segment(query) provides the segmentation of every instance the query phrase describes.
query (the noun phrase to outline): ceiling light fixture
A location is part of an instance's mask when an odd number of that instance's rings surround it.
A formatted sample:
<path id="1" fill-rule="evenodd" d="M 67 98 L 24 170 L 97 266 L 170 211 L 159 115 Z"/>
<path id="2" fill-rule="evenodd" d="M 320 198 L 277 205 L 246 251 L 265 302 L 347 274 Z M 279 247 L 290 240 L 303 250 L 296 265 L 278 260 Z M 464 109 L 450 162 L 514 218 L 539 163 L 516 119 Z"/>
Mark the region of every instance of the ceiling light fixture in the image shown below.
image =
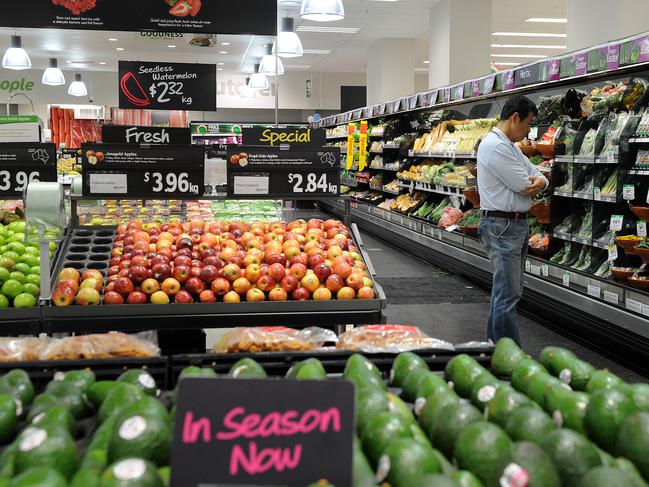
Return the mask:
<path id="1" fill-rule="evenodd" d="M 524 37 L 544 37 L 563 38 L 567 38 L 567 34 L 547 33 L 520 32 L 495 32 L 491 35 L 496 36 L 501 36 Z"/>
<path id="2" fill-rule="evenodd" d="M 68 94 L 72 96 L 79 97 L 86 96 L 88 92 L 85 84 L 82 80 L 81 73 L 76 73 L 73 81 L 70 85 L 68 90 Z"/>
<path id="3" fill-rule="evenodd" d="M 176 48 L 176 45 L 168 45 L 168 48 Z"/>
<path id="4" fill-rule="evenodd" d="M 498 58 L 531 58 L 540 59 L 548 57 L 549 56 L 544 55 L 534 54 L 491 54 L 491 57 Z"/>
<path id="5" fill-rule="evenodd" d="M 100 65 L 105 65 L 108 63 L 104 62 L 99 62 Z"/>
<path id="6" fill-rule="evenodd" d="M 42 84 L 52 86 L 57 86 L 64 85 L 66 81 L 63 73 L 58 67 L 58 62 L 56 58 L 49 58 L 49 66 L 44 72 L 42 78 Z"/>
<path id="7" fill-rule="evenodd" d="M 524 44 L 491 44 L 491 47 L 496 48 L 518 48 L 541 49 L 558 49 L 563 50 L 568 48 L 564 45 L 546 45 Z"/>
<path id="8" fill-rule="evenodd" d="M 22 47 L 22 41 L 21 36 L 13 35 L 11 38 L 10 48 L 5 53 L 2 62 L 2 67 L 7 69 L 16 70 L 21 70 L 30 69 L 32 66 L 30 58 L 26 51 Z"/>
<path id="9" fill-rule="evenodd" d="M 112 42 L 116 42 L 119 40 L 116 38 L 108 38 L 108 41 Z"/>
<path id="10" fill-rule="evenodd" d="M 257 94 L 257 90 L 254 89 L 249 86 L 250 80 L 248 76 L 245 81 L 245 84 L 241 87 L 240 92 L 240 98 L 245 99 L 255 99 Z"/>
<path id="11" fill-rule="evenodd" d="M 425 60 L 421 62 L 423 63 L 421 64 L 430 64 L 430 60 Z"/>
<path id="12" fill-rule="evenodd" d="M 560 23 L 564 24 L 567 23 L 567 18 L 529 18 L 525 21 L 527 22 L 534 23 Z"/>
<path id="13" fill-rule="evenodd" d="M 316 26 L 302 25 L 297 28 L 297 32 L 327 33 L 351 34 L 355 34 L 359 32 L 362 28 L 350 27 L 345 27 L 323 26 Z"/>
<path id="14" fill-rule="evenodd" d="M 222 42 L 221 45 L 224 46 L 229 46 L 230 44 L 230 42 Z"/>
<path id="15" fill-rule="evenodd" d="M 277 66 L 277 75 L 282 75 L 285 73 L 285 69 L 281 59 L 278 57 L 277 59 L 272 53 L 272 44 L 268 44 L 266 48 L 267 49 L 266 53 L 261 60 L 259 69 L 259 73 L 270 76 L 275 76 L 276 72 L 276 64 Z"/>
<path id="16" fill-rule="evenodd" d="M 115 49 L 118 51 L 124 51 L 124 48 L 119 47 Z"/>
<path id="17" fill-rule="evenodd" d="M 270 88 L 270 84 L 266 76 L 259 73 L 259 69 L 260 65 L 256 63 L 254 67 L 254 72 L 250 78 L 248 83 L 248 87 L 252 89 L 260 91 L 262 90 L 266 90 Z"/>
<path id="18" fill-rule="evenodd" d="M 282 18 L 280 30 L 276 42 L 271 51 L 273 55 L 277 51 L 279 57 L 290 58 L 299 57 L 303 56 L 304 53 L 302 44 L 294 29 L 294 18 L 289 17 Z"/>
<path id="19" fill-rule="evenodd" d="M 228 54 L 228 51 L 219 51 L 220 54 Z"/>
<path id="20" fill-rule="evenodd" d="M 220 62 L 218 62 L 217 64 L 218 66 L 222 66 L 226 63 Z"/>
<path id="21" fill-rule="evenodd" d="M 326 22 L 343 20 L 345 16 L 344 6 L 343 5 L 342 0 L 303 0 L 301 5 L 300 16 L 302 19 L 319 22 Z"/>

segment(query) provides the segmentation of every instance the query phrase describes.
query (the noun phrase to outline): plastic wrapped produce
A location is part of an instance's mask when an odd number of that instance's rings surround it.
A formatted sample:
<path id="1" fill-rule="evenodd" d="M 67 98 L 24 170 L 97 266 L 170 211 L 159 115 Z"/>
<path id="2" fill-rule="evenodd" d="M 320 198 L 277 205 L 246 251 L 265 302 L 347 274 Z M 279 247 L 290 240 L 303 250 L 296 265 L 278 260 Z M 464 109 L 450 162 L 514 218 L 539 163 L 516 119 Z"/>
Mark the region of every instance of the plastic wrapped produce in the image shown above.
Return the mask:
<path id="1" fill-rule="evenodd" d="M 447 228 L 458 223 L 458 222 L 464 215 L 462 211 L 458 209 L 449 207 L 445 209 L 439 221 L 439 226 L 443 228 Z"/>
<path id="2" fill-rule="evenodd" d="M 40 353 L 44 346 L 48 343 L 49 339 L 41 339 L 34 337 L 27 337 L 23 338 L 4 338 L 0 339 L 0 362 L 29 361 L 38 360 Z"/>
<path id="3" fill-rule="evenodd" d="M 252 328 L 240 327 L 232 330 L 223 335 L 213 348 L 213 352 L 220 353 L 259 352 L 278 351 L 303 351 L 321 348 L 326 343 L 335 343 L 338 339 L 333 331 L 317 327 L 311 327 L 299 330 L 279 326 L 275 327 L 258 327 Z"/>
<path id="4" fill-rule="evenodd" d="M 45 360 L 90 359 L 136 357 L 153 357 L 159 355 L 160 349 L 152 340 L 154 333 L 146 333 L 135 335 L 130 335 L 123 333 L 115 332 L 113 333 L 84 335 L 52 340 L 41 350 L 40 359 Z"/>
<path id="5" fill-rule="evenodd" d="M 337 349 L 356 350 L 371 353 L 379 353 L 383 352 L 396 353 L 419 349 L 436 349 L 453 350 L 454 346 L 448 342 L 430 337 L 414 326 L 400 325 L 369 325 L 355 328 L 342 334 L 338 339 Z"/>

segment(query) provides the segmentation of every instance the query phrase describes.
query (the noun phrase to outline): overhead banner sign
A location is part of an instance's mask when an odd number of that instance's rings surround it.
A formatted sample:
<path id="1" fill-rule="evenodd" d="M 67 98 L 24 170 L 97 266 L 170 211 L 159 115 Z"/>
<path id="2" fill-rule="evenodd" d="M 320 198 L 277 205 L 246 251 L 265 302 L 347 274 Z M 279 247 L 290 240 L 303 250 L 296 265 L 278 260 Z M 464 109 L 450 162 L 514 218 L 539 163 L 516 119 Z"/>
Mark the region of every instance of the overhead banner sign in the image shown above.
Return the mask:
<path id="1" fill-rule="evenodd" d="M 320 148 L 326 145 L 326 133 L 324 129 L 296 128 L 269 128 L 254 127 L 243 129 L 243 144 L 248 145 L 262 145 L 272 147 L 278 147 L 284 145 L 290 145 L 291 147 L 310 148 Z"/>
<path id="2" fill-rule="evenodd" d="M 309 381 L 260 379 L 209 379 L 190 378 L 180 381 L 172 453 L 170 487 L 244 486 L 303 487 L 323 481 L 337 487 L 353 487 L 352 470 L 354 418 L 354 389 L 351 383 L 343 380 Z"/>
<path id="3" fill-rule="evenodd" d="M 156 127 L 122 126 L 107 125 L 102 127 L 102 142 L 107 143 L 148 144 L 160 144 L 191 145 L 191 136 L 190 129 L 178 128 Z"/>
<path id="4" fill-rule="evenodd" d="M 110 0 L 23 0 L 12 3 L 11 8 L 7 8 L 0 17 L 0 26 L 15 28 L 47 28 L 112 31 L 132 31 L 137 32 L 150 30 L 160 32 L 222 34 L 241 34 L 274 36 L 277 32 L 277 3 L 267 0 L 237 0 L 226 5 L 222 2 L 205 0 L 139 0 L 127 3 Z"/>
<path id="5" fill-rule="evenodd" d="M 128 61 L 119 61 L 119 107 L 125 109 L 174 110 L 216 111 L 216 66 L 203 64 L 142 62 Z"/>
<path id="6" fill-rule="evenodd" d="M 13 197 L 22 197 L 24 191 L 29 183 L 34 181 L 57 182 L 56 149 L 53 144 L 26 144 L 0 144 L 0 197 L 4 198 Z"/>

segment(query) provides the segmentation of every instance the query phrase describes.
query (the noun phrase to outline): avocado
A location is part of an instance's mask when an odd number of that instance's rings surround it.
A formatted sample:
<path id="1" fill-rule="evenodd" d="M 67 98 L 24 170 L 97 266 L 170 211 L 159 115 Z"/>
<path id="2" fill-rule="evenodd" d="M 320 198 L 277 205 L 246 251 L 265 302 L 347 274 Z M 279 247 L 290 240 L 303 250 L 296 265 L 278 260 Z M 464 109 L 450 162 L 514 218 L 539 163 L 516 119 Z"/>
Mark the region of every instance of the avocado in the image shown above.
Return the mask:
<path id="1" fill-rule="evenodd" d="M 591 377 L 586 387 L 586 392 L 593 394 L 597 390 L 602 389 L 606 389 L 624 385 L 624 381 L 614 374 L 606 370 L 598 370 L 592 373 Z"/>
<path id="2" fill-rule="evenodd" d="M 35 467 L 28 469 L 11 480 L 8 487 L 67 487 L 66 479 L 56 470 L 52 468 L 43 466 L 35 466 Z"/>
<path id="3" fill-rule="evenodd" d="M 31 426 L 42 428 L 50 431 L 54 431 L 60 428 L 67 432 L 74 438 L 76 434 L 76 425 L 74 417 L 68 408 L 62 405 L 58 405 L 50 408 L 35 417 L 31 422 Z"/>
<path id="4" fill-rule="evenodd" d="M 31 422 L 35 417 L 53 407 L 59 406 L 60 402 L 58 398 L 52 394 L 46 393 L 42 393 L 37 396 L 33 401 L 27 417 L 27 422 Z"/>
<path id="5" fill-rule="evenodd" d="M 528 441 L 537 442 L 548 433 L 556 429 L 556 425 L 546 413 L 534 407 L 528 407 L 524 406 L 519 408 L 512 412 L 507 420 L 505 429 L 510 438 L 516 441 Z"/>
<path id="6" fill-rule="evenodd" d="M 88 398 L 95 408 L 100 408 L 103 402 L 109 393 L 111 391 L 120 383 L 116 381 L 97 381 L 88 387 L 86 394 Z"/>
<path id="7" fill-rule="evenodd" d="M 380 371 L 374 363 L 373 363 L 364 356 L 358 353 L 353 353 L 348 359 L 342 375 L 346 377 L 353 375 L 357 372 L 362 372 L 361 376 L 365 376 L 369 371 L 369 373 L 382 381 L 382 376 Z"/>
<path id="8" fill-rule="evenodd" d="M 101 406 L 98 412 L 97 418 L 99 423 L 103 423 L 105 421 L 113 414 L 121 410 L 125 407 L 143 398 L 145 395 L 141 388 L 131 384 L 122 382 L 112 390 L 108 394 Z"/>
<path id="9" fill-rule="evenodd" d="M 641 487 L 631 475 L 623 470 L 617 468 L 600 466 L 592 469 L 583 477 L 579 487 L 610 487 L 614 486 L 637 487 Z"/>
<path id="10" fill-rule="evenodd" d="M 596 371 L 593 366 L 586 362 L 575 358 L 571 358 L 566 360 L 563 368 L 557 374 L 562 381 L 570 386 L 574 389 L 580 391 L 585 391 L 592 374 Z"/>
<path id="11" fill-rule="evenodd" d="M 486 404 L 486 413 L 488 420 L 497 424 L 503 428 L 512 412 L 521 407 L 528 406 L 532 406 L 535 404 L 529 398 L 507 386 L 502 386 L 496 390 L 494 397 Z"/>
<path id="12" fill-rule="evenodd" d="M 448 362 L 445 368 L 445 378 L 454 383 L 454 389 L 459 396 L 466 398 L 470 397 L 473 383 L 478 376 L 487 371 L 480 364 L 467 354 L 461 354 L 456 356 Z"/>
<path id="13" fill-rule="evenodd" d="M 326 372 L 321 362 L 318 359 L 310 358 L 297 363 L 291 366 L 286 375 L 287 378 L 294 378 L 300 380 L 325 380 L 327 377 Z"/>
<path id="14" fill-rule="evenodd" d="M 633 478 L 638 487 L 647 487 L 648 484 L 645 481 L 635 465 L 627 459 L 623 458 L 617 458 L 613 466 L 626 472 Z"/>
<path id="15" fill-rule="evenodd" d="M 15 459 L 18 448 L 18 444 L 15 441 L 10 444 L 4 450 L 0 455 L 0 478 L 13 478 L 15 471 Z"/>
<path id="16" fill-rule="evenodd" d="M 520 360 L 514 368 L 511 375 L 511 384 L 515 389 L 524 394 L 526 394 L 529 383 L 529 379 L 534 375 L 538 373 L 547 373 L 546 369 L 540 364 L 531 358 Z"/>
<path id="17" fill-rule="evenodd" d="M 81 390 L 82 392 L 87 393 L 88 388 L 96 382 L 96 378 L 94 372 L 89 369 L 85 369 L 81 370 L 76 370 L 70 371 L 63 373 L 62 381 L 71 383 Z"/>
<path id="18" fill-rule="evenodd" d="M 433 452 L 437 459 L 440 464 L 441 470 L 444 475 L 451 475 L 457 471 L 454 465 L 450 463 L 446 456 L 442 454 L 439 450 L 433 448 Z"/>
<path id="19" fill-rule="evenodd" d="M 454 457 L 459 468 L 468 470 L 475 474 L 485 486 L 490 486 L 492 480 L 496 474 L 496 462 L 511 447 L 511 441 L 504 431 L 497 425 L 483 421 L 469 424 L 460 434 L 455 445 Z"/>
<path id="20" fill-rule="evenodd" d="M 437 392 L 450 389 L 447 383 L 439 374 L 431 371 L 428 371 L 424 373 L 422 378 L 418 385 L 417 391 L 415 395 L 416 399 L 421 397 L 425 398 L 432 394 L 436 394 Z"/>
<path id="21" fill-rule="evenodd" d="M 418 484 L 422 487 L 461 487 L 456 481 L 449 477 L 445 475 L 439 474 L 430 474 L 432 475 L 427 475 L 422 478 Z"/>
<path id="22" fill-rule="evenodd" d="M 629 391 L 637 409 L 643 411 L 649 411 L 649 384 L 638 383 L 640 384 L 633 384 L 629 386 Z"/>
<path id="23" fill-rule="evenodd" d="M 573 486 L 578 485 L 584 475 L 592 468 L 601 465 L 601 459 L 594 445 L 586 438 L 582 435 L 571 430 L 565 429 L 558 429 L 549 433 L 540 440 L 540 445 L 553 462 L 557 469 L 563 485 L 568 486 Z"/>
<path id="24" fill-rule="evenodd" d="M 382 389 L 376 388 L 368 388 L 361 390 L 357 390 L 357 405 L 356 409 L 357 423 L 356 421 L 358 432 L 362 436 L 367 425 L 376 414 L 389 411 L 389 401 L 386 394 Z"/>
<path id="25" fill-rule="evenodd" d="M 546 391 L 544 398 L 544 410 L 549 414 L 554 414 L 554 411 L 559 410 L 564 399 L 566 398 L 573 392 L 570 387 L 564 384 L 556 386 L 550 386 Z"/>
<path id="26" fill-rule="evenodd" d="M 559 410 L 562 416 L 562 427 L 571 429 L 585 435 L 584 420 L 590 399 L 590 395 L 582 392 L 572 392 L 560 401 Z"/>
<path id="27" fill-rule="evenodd" d="M 105 450 L 107 451 L 108 447 L 115 425 L 116 419 L 116 415 L 110 415 L 112 416 L 105 421 L 95 430 L 87 447 L 86 452 L 96 449 Z"/>
<path id="28" fill-rule="evenodd" d="M 528 481 L 527 485 L 535 487 L 561 487 L 561 482 L 557 471 L 554 465 L 546 453 L 535 443 L 522 441 L 524 442 L 514 442 L 498 461 L 496 472 L 491 485 L 500 485 L 500 480 L 508 467 L 513 464 L 523 469 L 528 474 Z"/>
<path id="29" fill-rule="evenodd" d="M 172 433 L 166 409 L 158 400 L 150 397 L 145 397 L 126 407 L 116 414 L 115 424 L 108 447 L 108 458 L 111 463 L 125 458 L 136 457 L 145 459 L 159 466 L 168 464 L 170 453 Z"/>
<path id="30" fill-rule="evenodd" d="M 603 466 L 616 467 L 617 465 L 616 459 L 609 454 L 603 450 L 596 446 L 595 447 L 600 457 L 601 465 Z"/>
<path id="31" fill-rule="evenodd" d="M 402 391 L 401 395 L 406 401 L 413 402 L 418 398 L 418 392 L 425 381 L 428 382 L 435 379 L 430 379 L 431 372 L 422 370 L 417 370 L 405 377 L 402 386 Z"/>
<path id="32" fill-rule="evenodd" d="M 568 360 L 572 359 L 576 359 L 576 356 L 570 351 L 564 348 L 558 347 L 550 346 L 543 349 L 539 357 L 539 361 L 552 375 L 558 376 L 560 371 L 564 369 Z"/>
<path id="33" fill-rule="evenodd" d="M 389 392 L 386 393 L 388 400 L 388 410 L 392 413 L 400 417 L 409 424 L 415 424 L 415 418 L 412 411 L 407 404 L 403 402 L 400 398 Z"/>
<path id="34" fill-rule="evenodd" d="M 171 468 L 169 466 L 166 466 L 158 468 L 158 474 L 162 482 L 165 487 L 168 487 L 170 483 L 171 472 Z"/>
<path id="35" fill-rule="evenodd" d="M 108 458 L 108 453 L 107 449 L 98 449 L 87 449 L 84 454 L 81 463 L 80 469 L 93 471 L 96 472 L 101 472 L 109 465 Z"/>
<path id="36" fill-rule="evenodd" d="M 33 427 L 28 427 L 17 437 L 18 447 L 15 459 L 15 473 L 22 473 L 33 467 L 39 466 L 50 467 L 56 470 L 66 479 L 70 479 L 79 466 L 79 454 L 76 444 L 69 434 L 61 429 L 53 433 L 41 428 Z"/>
<path id="37" fill-rule="evenodd" d="M 87 469 L 81 469 L 76 472 L 70 483 L 68 487 L 99 487 L 101 479 L 100 471 L 98 471 Z"/>
<path id="38" fill-rule="evenodd" d="M 144 391 L 148 395 L 154 396 L 158 393 L 158 389 L 155 380 L 146 370 L 140 369 L 132 369 L 124 372 L 118 377 L 117 381 L 135 385 Z"/>
<path id="39" fill-rule="evenodd" d="M 599 389 L 592 396 L 585 415 L 584 423 L 587 434 L 596 444 L 606 451 L 614 454 L 616 446 L 619 430 L 626 417 L 636 411 L 635 404 L 631 396 L 617 389 Z"/>
<path id="40" fill-rule="evenodd" d="M 441 472 L 441 467 L 431 448 L 427 448 L 417 442 L 411 438 L 399 438 L 389 443 L 384 452 L 384 456 L 389 459 L 389 470 L 385 480 L 393 487 L 409 487 L 417 485 L 421 485 L 421 478 L 428 474 L 432 474 Z M 379 463 L 379 472 L 383 461 L 383 457 Z"/>
<path id="41" fill-rule="evenodd" d="M 15 433 L 17 421 L 17 416 L 16 401 L 13 396 L 7 393 L 2 393 L 0 396 L 0 444 L 4 444 L 13 439 Z"/>
<path id="42" fill-rule="evenodd" d="M 527 388 L 527 396 L 532 400 L 541 406 L 544 406 L 544 397 L 547 390 L 553 386 L 560 386 L 561 382 L 560 380 L 547 373 L 538 372 L 531 376 Z"/>
<path id="43" fill-rule="evenodd" d="M 88 406 L 83 393 L 79 388 L 72 383 L 63 381 L 53 381 L 48 384 L 46 388 L 46 392 L 56 397 L 59 403 L 67 407 L 75 418 L 76 419 L 81 419 L 87 417 L 90 413 Z"/>
<path id="44" fill-rule="evenodd" d="M 210 378 L 217 377 L 217 375 L 213 368 L 205 367 L 188 366 L 183 369 L 180 373 L 178 379 L 179 381 L 185 378 L 196 377 L 205 377 Z"/>
<path id="45" fill-rule="evenodd" d="M 398 354 L 393 363 L 390 374 L 390 382 L 393 387 L 402 387 L 404 381 L 407 376 L 416 371 L 428 371 L 428 367 L 425 361 L 419 356 L 411 352 L 406 352 Z"/>
<path id="46" fill-rule="evenodd" d="M 127 458 L 119 461 L 109 466 L 102 475 L 100 487 L 164 487 L 163 483 L 158 474 L 155 465 L 143 459 L 137 458 Z"/>
<path id="47" fill-rule="evenodd" d="M 368 461 L 360 447 L 360 441 L 358 438 L 354 438 L 353 447 L 353 483 L 354 487 L 375 487 L 375 476 L 373 471 L 370 466 Z"/>
<path id="48" fill-rule="evenodd" d="M 627 417 L 624 421 L 619 431 L 617 442 L 617 454 L 633 462 L 645 480 L 649 483 L 649 413 L 645 412 L 635 412 Z"/>
<path id="49" fill-rule="evenodd" d="M 254 360 L 249 358 L 245 358 L 236 362 L 229 370 L 228 375 L 234 378 L 248 377 L 251 378 L 266 378 L 267 376 L 266 372 L 260 364 Z"/>
<path id="50" fill-rule="evenodd" d="M 472 473 L 468 471 L 464 470 L 459 470 L 451 475 L 451 478 L 457 482 L 460 487 L 483 487 L 483 485 L 477 477 Z"/>
<path id="51" fill-rule="evenodd" d="M 10 394 L 16 399 L 20 400 L 24 406 L 30 405 L 34 399 L 35 395 L 34 388 L 29 375 L 23 369 L 14 369 L 1 377 L 0 378 L 0 392 Z"/>
<path id="52" fill-rule="evenodd" d="M 433 445 L 448 457 L 452 457 L 457 439 L 462 430 L 472 423 L 482 421 L 483 417 L 479 410 L 469 403 L 461 402 L 458 404 L 450 404 L 441 409 L 433 428 Z"/>
<path id="53" fill-rule="evenodd" d="M 485 406 L 493 397 L 495 395 L 496 389 L 503 385 L 503 383 L 497 379 L 490 373 L 486 372 L 477 377 L 473 383 L 471 393 L 471 402 L 481 410 L 484 410 Z"/>
<path id="54" fill-rule="evenodd" d="M 440 412 L 446 405 L 451 404 L 457 405 L 461 399 L 450 389 L 447 392 L 427 397 L 424 405 L 419 416 L 419 424 L 430 440 L 433 441 L 433 429 L 434 427 Z"/>
<path id="55" fill-rule="evenodd" d="M 385 451 L 388 445 L 400 438 L 413 438 L 407 424 L 403 419 L 388 412 L 384 412 L 378 414 L 371 419 L 365 430 L 362 440 L 363 449 L 372 465 L 376 467 L 381 456 Z"/>
<path id="56" fill-rule="evenodd" d="M 499 377 L 510 377 L 516 364 L 521 360 L 527 356 L 513 340 L 505 337 L 500 339 L 497 343 L 491 359 L 491 369 L 494 374 Z"/>

